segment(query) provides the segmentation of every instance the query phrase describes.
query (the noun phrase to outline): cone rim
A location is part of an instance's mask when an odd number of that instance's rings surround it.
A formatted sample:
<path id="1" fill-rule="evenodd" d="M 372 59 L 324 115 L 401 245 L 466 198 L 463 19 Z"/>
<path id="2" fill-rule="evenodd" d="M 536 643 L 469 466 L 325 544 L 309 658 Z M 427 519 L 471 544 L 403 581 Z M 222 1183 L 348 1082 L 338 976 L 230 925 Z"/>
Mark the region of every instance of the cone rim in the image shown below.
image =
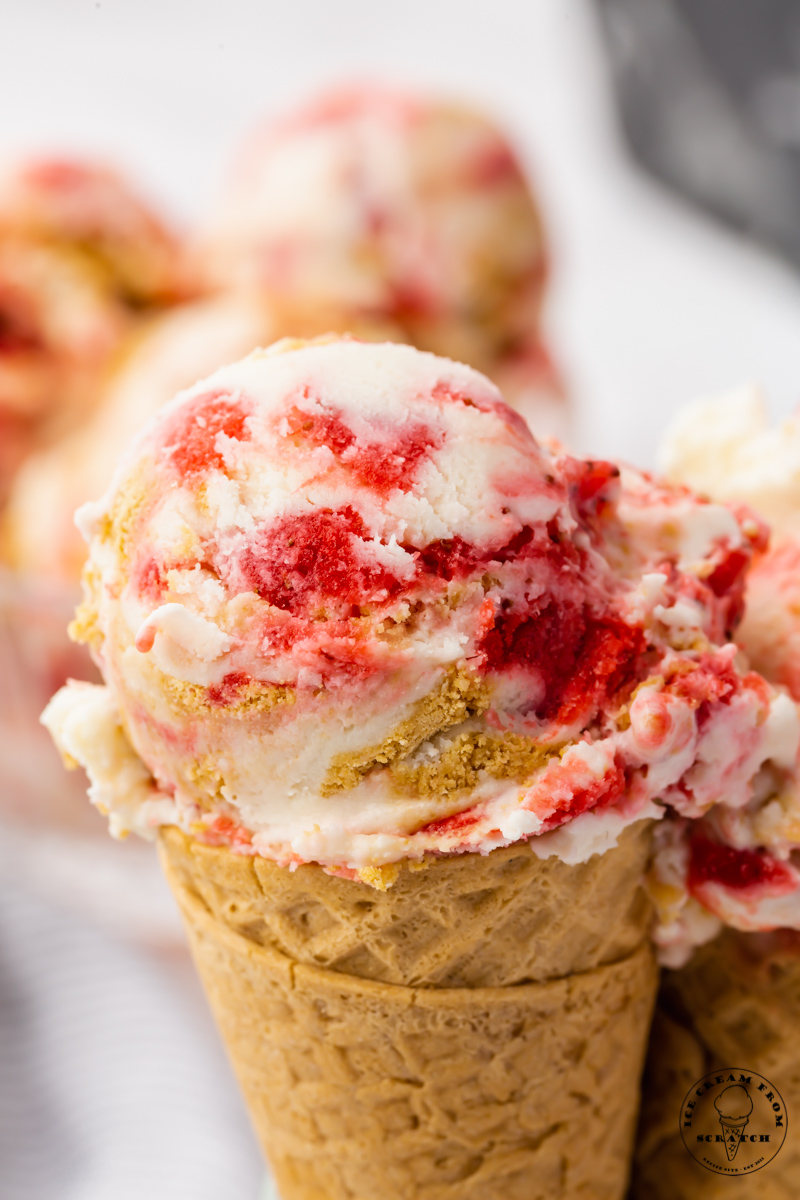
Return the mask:
<path id="1" fill-rule="evenodd" d="M 412 869 L 418 869 L 423 863 L 427 865 L 462 861 L 476 855 L 482 857 L 513 857 L 526 849 L 541 862 L 559 855 L 538 856 L 534 846 L 535 838 L 522 838 L 507 844 L 494 847 L 486 852 L 470 850 L 455 851 L 439 854 L 432 851 L 426 853 L 423 860 L 403 859 L 390 865 L 405 868 L 410 865 Z M 307 868 L 328 873 L 323 864 L 313 861 L 304 861 L 291 868 L 283 866 L 272 859 L 255 853 L 237 854 L 229 846 L 209 843 L 196 839 L 178 824 L 173 823 L 160 827 L 157 841 L 160 848 L 164 841 L 168 841 L 175 835 L 205 850 L 225 851 L 252 862 L 258 858 L 281 870 L 303 871 Z M 653 825 L 657 823 L 651 815 L 643 814 L 630 822 L 619 832 L 620 839 L 635 829 L 638 833 L 642 824 Z M 619 839 L 616 844 L 604 850 L 597 850 L 587 859 L 576 862 L 561 860 L 566 866 L 582 866 L 596 857 L 600 857 L 619 846 Z M 337 875 L 332 872 L 331 877 L 343 882 L 371 890 L 362 880 Z"/>
<path id="2" fill-rule="evenodd" d="M 490 987 L 437 987 L 405 985 L 359 977 L 325 967 L 298 962 L 271 945 L 253 942 L 214 916 L 200 897 L 191 891 L 173 872 L 165 848 L 159 843 L 159 855 L 163 869 L 185 921 L 193 923 L 247 956 L 266 963 L 272 970 L 291 975 L 293 987 L 297 978 L 305 979 L 318 989 L 331 988 L 356 995 L 380 997 L 383 1001 L 393 1000 L 396 1006 L 444 1009 L 479 1004 L 497 1007 L 504 1003 L 518 1004 L 521 998 L 563 990 L 572 980 L 607 974 L 638 959 L 650 961 L 652 972 L 656 971 L 654 950 L 649 938 L 645 938 L 634 950 L 611 963 L 602 964 L 588 970 L 538 981 Z"/>

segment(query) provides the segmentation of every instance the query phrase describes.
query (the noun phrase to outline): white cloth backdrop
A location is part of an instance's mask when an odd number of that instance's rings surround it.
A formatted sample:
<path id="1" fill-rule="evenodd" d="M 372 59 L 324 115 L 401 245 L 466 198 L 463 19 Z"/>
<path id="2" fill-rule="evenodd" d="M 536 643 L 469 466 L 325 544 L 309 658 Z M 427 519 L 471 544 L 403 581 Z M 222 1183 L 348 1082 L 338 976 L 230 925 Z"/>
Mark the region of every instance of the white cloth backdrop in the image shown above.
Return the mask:
<path id="1" fill-rule="evenodd" d="M 0 1200 L 257 1200 L 263 1173 L 259 1153 L 203 997 L 188 960 L 180 951 L 160 956 L 122 942 L 82 919 L 13 885 L 0 885 Z"/>
<path id="2" fill-rule="evenodd" d="M 554 281 L 549 319 L 556 348 L 578 401 L 577 448 L 650 462 L 660 429 L 678 403 L 750 378 L 764 382 L 776 413 L 796 404 L 800 379 L 800 285 L 790 271 L 692 212 L 638 176 L 623 158 L 616 135 L 593 21 L 582 0 L 405 0 L 399 6 L 355 0 L 30 0 L 0 6 L 0 157 L 30 148 L 99 152 L 129 169 L 181 219 L 201 213 L 237 140 L 259 115 L 288 105 L 322 84 L 352 77 L 382 79 L 465 96 L 495 112 L 511 131 L 538 180 L 553 240 Z M 257 1150 L 201 996 L 185 962 L 149 954 L 54 903 L 38 876 L 6 872 L 0 883 L 0 1200 L 256 1200 L 262 1179 Z"/>
<path id="3" fill-rule="evenodd" d="M 791 270 L 718 228 L 635 173 L 624 156 L 617 134 L 597 32 L 588 0 L 407 0 L 393 4 L 364 0 L 32 0 L 0 3 L 0 158 L 15 151 L 64 147 L 108 156 L 139 179 L 181 219 L 194 219 L 208 206 L 235 146 L 261 115 L 282 111 L 321 86 L 353 78 L 378 80 L 466 98 L 494 113 L 510 132 L 539 185 L 553 244 L 553 290 L 549 316 L 557 349 L 579 402 L 578 447 L 596 455 L 611 455 L 648 463 L 668 412 L 695 395 L 751 380 L 762 381 L 777 412 L 797 404 L 800 375 L 800 283 Z"/>

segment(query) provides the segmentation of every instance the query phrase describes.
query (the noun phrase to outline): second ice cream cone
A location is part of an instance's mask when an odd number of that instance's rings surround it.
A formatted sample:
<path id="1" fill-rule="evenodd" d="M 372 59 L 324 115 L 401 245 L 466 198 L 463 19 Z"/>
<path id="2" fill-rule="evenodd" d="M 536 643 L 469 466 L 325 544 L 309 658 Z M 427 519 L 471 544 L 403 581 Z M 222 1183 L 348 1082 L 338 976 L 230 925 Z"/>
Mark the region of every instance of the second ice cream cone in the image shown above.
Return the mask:
<path id="1" fill-rule="evenodd" d="M 772 935 L 746 934 L 727 929 L 718 939 L 698 949 L 687 967 L 665 974 L 651 1041 L 645 1080 L 645 1097 L 638 1136 L 632 1195 L 636 1200 L 748 1200 L 753 1194 L 753 1180 L 747 1176 L 732 1178 L 713 1174 L 693 1161 L 680 1142 L 677 1119 L 683 1098 L 694 1082 L 708 1073 L 735 1062 L 766 1077 L 779 1090 L 789 1115 L 786 1139 L 778 1155 L 758 1173 L 758 1195 L 766 1200 L 787 1200 L 797 1194 L 800 1183 L 800 1142 L 793 1133 L 792 1116 L 800 1105 L 800 1060 L 796 1032 L 800 1018 L 800 942 L 795 934 L 785 930 Z"/>

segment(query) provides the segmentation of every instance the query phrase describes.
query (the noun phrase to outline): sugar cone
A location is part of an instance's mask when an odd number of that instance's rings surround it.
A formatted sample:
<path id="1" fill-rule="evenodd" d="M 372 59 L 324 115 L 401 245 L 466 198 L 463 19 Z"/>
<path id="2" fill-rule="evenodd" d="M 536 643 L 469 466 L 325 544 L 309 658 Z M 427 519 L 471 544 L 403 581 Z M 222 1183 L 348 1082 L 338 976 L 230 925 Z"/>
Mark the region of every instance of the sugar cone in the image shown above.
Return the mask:
<path id="1" fill-rule="evenodd" d="M 578 1200 L 621 1200 L 626 1186 L 641 1064 L 654 998 L 656 973 L 646 935 L 649 913 L 638 886 L 650 842 L 645 824 L 628 831 L 617 848 L 579 867 L 537 858 L 525 844 L 492 853 L 436 860 L 423 870 L 404 869 L 387 893 L 304 866 L 293 873 L 266 862 L 199 845 L 173 828 L 161 834 L 162 862 L 183 913 L 193 954 L 283 1200 Z"/>
<path id="2" fill-rule="evenodd" d="M 654 1023 L 644 1080 L 642 1112 L 636 1147 L 632 1200 L 751 1200 L 755 1193 L 762 1200 L 794 1200 L 800 1193 L 800 984 L 800 938 L 786 931 L 773 935 L 746 934 L 727 929 L 719 938 L 699 949 L 682 970 L 665 972 Z M 683 1099 L 694 1082 L 713 1071 L 733 1064 L 758 1073 L 775 1085 L 784 1100 L 788 1119 L 786 1140 L 777 1156 L 758 1172 L 757 1179 L 721 1177 L 695 1163 L 683 1147 L 677 1127 Z"/>
<path id="3" fill-rule="evenodd" d="M 524 842 L 485 855 L 467 854 L 432 860 L 421 870 L 405 865 L 387 892 L 327 874 L 314 864 L 290 872 L 263 858 L 238 855 L 197 843 L 173 827 L 161 839 L 171 876 L 198 895 L 215 918 L 252 941 L 276 948 L 295 961 L 328 968 L 354 976 L 408 986 L 449 987 L 496 987 L 565 976 L 624 958 L 644 941 L 652 912 L 640 884 L 650 845 L 649 822 L 642 822 L 628 829 L 616 849 L 578 866 L 567 866 L 556 857 L 540 860 Z"/>

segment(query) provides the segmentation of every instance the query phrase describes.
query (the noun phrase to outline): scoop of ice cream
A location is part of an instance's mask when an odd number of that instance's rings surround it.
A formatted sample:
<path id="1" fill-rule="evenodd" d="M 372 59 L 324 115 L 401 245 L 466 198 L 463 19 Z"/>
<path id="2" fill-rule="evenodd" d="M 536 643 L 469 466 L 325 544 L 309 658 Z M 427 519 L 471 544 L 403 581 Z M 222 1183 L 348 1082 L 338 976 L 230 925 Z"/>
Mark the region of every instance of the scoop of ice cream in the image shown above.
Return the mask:
<path id="1" fill-rule="evenodd" d="M 187 293 L 187 277 L 182 248 L 148 207 L 117 174 L 94 164 L 45 158 L 19 164 L 0 173 L 0 505 L 19 465 L 38 448 L 63 436 L 85 418 L 99 398 L 106 372 L 123 336 L 147 306 L 172 301 Z"/>
<path id="2" fill-rule="evenodd" d="M 753 1108 L 753 1102 L 746 1088 L 741 1085 L 731 1085 L 723 1090 L 714 1101 L 714 1105 L 722 1119 L 734 1122 L 744 1121 L 751 1115 Z"/>
<path id="3" fill-rule="evenodd" d="M 746 502 L 759 511 L 772 526 L 772 542 L 767 552 L 759 557 L 748 577 L 747 612 L 736 637 L 756 669 L 771 680 L 786 687 L 800 700 L 800 414 L 771 428 L 762 396 L 754 388 L 742 390 L 688 407 L 666 434 L 661 456 L 668 475 L 721 501 Z"/>
<path id="4" fill-rule="evenodd" d="M 2 554 L 13 568 L 40 576 L 54 576 L 77 585 L 87 548 L 73 521 L 75 509 L 107 488 L 117 460 L 151 414 L 176 394 L 223 363 L 236 360 L 256 346 L 272 341 L 275 335 L 274 317 L 259 295 L 242 292 L 187 303 L 155 317 L 132 334 L 121 349 L 97 409 L 88 422 L 75 433 L 29 458 L 15 481 L 3 521 Z"/>
<path id="5" fill-rule="evenodd" d="M 0 409 L 31 420 L 81 404 L 80 394 L 99 367 L 105 364 L 126 326 L 125 317 L 94 274 L 80 260 L 64 252 L 27 242 L 0 239 Z"/>
<path id="6" fill-rule="evenodd" d="M 43 158 L 17 164 L 0 174 L 0 238 L 20 237 L 68 250 L 91 259 L 105 277 L 107 285 L 123 300 L 137 305 L 168 302 L 185 295 L 187 284 L 183 253 L 175 236 L 170 232 L 152 209 L 119 174 L 98 164 L 71 159 Z"/>
<path id="7" fill-rule="evenodd" d="M 735 634 L 748 663 L 767 680 L 800 700 L 800 420 L 796 417 L 770 428 L 763 399 L 753 388 L 690 406 L 678 419 L 666 436 L 660 459 L 672 478 L 698 488 L 714 499 L 754 505 L 774 526 L 770 546 L 761 548 L 748 573 L 744 616 Z M 767 764 L 755 779 L 751 800 L 740 808 L 722 806 L 705 813 L 702 820 L 660 829 L 650 886 L 661 916 L 656 936 L 668 965 L 681 966 L 695 946 L 713 936 L 720 920 L 744 930 L 765 930 L 785 927 L 800 928 L 800 894 L 797 889 L 800 839 L 800 784 L 796 762 L 789 772 L 777 772 Z M 790 719 L 787 695 L 781 703 Z"/>
<path id="8" fill-rule="evenodd" d="M 65 432 L 92 407 L 99 393 L 105 371 L 130 321 L 127 313 L 106 288 L 94 268 L 71 252 L 34 242 L 0 237 L 0 467 L 0 505 L 17 467 L 36 445 Z"/>
<path id="9" fill-rule="evenodd" d="M 257 133 L 245 148 L 200 249 L 208 275 L 220 286 L 243 282 L 265 288 L 275 304 L 291 315 L 296 333 L 353 330 L 353 319 L 388 321 L 403 332 L 400 340 L 486 368 L 536 329 L 546 271 L 544 240 L 539 212 L 518 161 L 502 134 L 485 117 L 451 104 L 432 102 L 378 88 L 364 87 L 335 92 Z"/>
<path id="10" fill-rule="evenodd" d="M 778 534 L 797 534 L 800 527 L 800 413 L 771 428 L 763 396 L 754 387 L 744 388 L 690 405 L 679 414 L 666 433 L 660 451 L 659 462 L 667 477 L 721 501 L 747 503 L 759 512 Z"/>
<path id="11" fill-rule="evenodd" d="M 338 871 L 373 871 L 427 852 L 481 851 L 531 836 L 538 852 L 577 861 L 611 845 L 626 823 L 662 813 L 656 798 L 691 816 L 722 802 L 741 808 L 764 764 L 780 774 L 792 768 L 800 735 L 796 708 L 756 676 L 741 674 L 726 638 L 740 611 L 744 572 L 762 534 L 759 523 L 638 474 L 542 448 L 488 380 L 471 369 L 405 346 L 332 340 L 308 345 L 285 342 L 214 374 L 167 405 L 134 443 L 104 498 L 79 514 L 90 548 L 85 599 L 73 632 L 92 645 L 127 737 L 151 773 L 155 803 L 130 824 L 141 830 L 166 816 L 202 837 L 285 862 L 316 861 Z M 44 718 L 69 755 L 79 746 L 91 773 L 91 736 L 63 733 L 71 702 L 63 696 Z"/>

